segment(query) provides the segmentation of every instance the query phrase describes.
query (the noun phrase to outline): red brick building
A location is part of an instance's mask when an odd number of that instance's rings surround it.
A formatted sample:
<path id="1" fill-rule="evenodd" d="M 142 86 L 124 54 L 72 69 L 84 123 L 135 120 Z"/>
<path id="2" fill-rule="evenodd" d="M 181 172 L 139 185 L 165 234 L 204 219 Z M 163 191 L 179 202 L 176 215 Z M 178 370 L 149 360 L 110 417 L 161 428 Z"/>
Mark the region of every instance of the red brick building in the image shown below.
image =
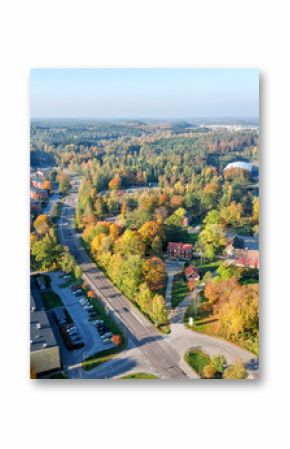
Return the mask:
<path id="1" fill-rule="evenodd" d="M 191 260 L 193 252 L 193 246 L 192 244 L 173 242 L 169 242 L 168 245 L 167 250 L 167 254 L 169 258 L 177 260 Z"/>
<path id="2" fill-rule="evenodd" d="M 236 263 L 237 265 L 245 267 L 255 268 L 259 268 L 259 251 L 257 250 L 248 250 L 238 249 L 240 250 L 236 250 L 236 256 L 235 254 Z"/>
<path id="3" fill-rule="evenodd" d="M 46 200 L 48 197 L 48 192 L 47 190 L 43 190 L 33 187 L 30 191 L 30 198 L 34 200 L 39 200 L 37 201 Z"/>
<path id="4" fill-rule="evenodd" d="M 188 281 L 190 280 L 194 280 L 195 281 L 200 279 L 200 276 L 197 270 L 193 265 L 189 265 L 189 266 L 185 268 L 184 273 Z"/>

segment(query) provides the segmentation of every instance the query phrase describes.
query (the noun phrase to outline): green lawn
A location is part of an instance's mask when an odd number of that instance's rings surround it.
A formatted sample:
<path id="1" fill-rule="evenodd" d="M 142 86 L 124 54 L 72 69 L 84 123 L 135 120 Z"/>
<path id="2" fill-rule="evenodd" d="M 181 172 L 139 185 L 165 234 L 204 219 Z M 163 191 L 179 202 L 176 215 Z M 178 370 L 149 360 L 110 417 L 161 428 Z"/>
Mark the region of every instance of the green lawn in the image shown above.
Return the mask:
<path id="1" fill-rule="evenodd" d="M 219 261 L 210 262 L 208 261 L 201 262 L 200 259 L 197 259 L 192 261 L 198 270 L 201 276 L 203 276 L 207 271 L 213 272 L 217 269 L 220 263 Z"/>
<path id="2" fill-rule="evenodd" d="M 44 306 L 46 310 L 54 308 L 59 306 L 63 306 L 63 304 L 60 298 L 56 293 L 52 291 L 47 291 L 49 292 L 41 292 L 42 301 Z"/>
<path id="3" fill-rule="evenodd" d="M 200 376 L 202 376 L 204 367 L 210 363 L 210 358 L 207 354 L 200 350 L 195 350 L 197 351 L 188 351 L 185 355 L 185 360 L 194 371 Z"/>
<path id="4" fill-rule="evenodd" d="M 174 277 L 171 295 L 171 303 L 173 308 L 176 308 L 179 303 L 188 295 L 189 291 L 188 287 L 187 282 L 184 278 L 183 274 L 179 274 Z"/>
<path id="5" fill-rule="evenodd" d="M 141 373 L 136 373 L 129 375 L 121 377 L 121 379 L 159 379 L 158 377 L 152 374 L 148 373 L 140 372 Z"/>

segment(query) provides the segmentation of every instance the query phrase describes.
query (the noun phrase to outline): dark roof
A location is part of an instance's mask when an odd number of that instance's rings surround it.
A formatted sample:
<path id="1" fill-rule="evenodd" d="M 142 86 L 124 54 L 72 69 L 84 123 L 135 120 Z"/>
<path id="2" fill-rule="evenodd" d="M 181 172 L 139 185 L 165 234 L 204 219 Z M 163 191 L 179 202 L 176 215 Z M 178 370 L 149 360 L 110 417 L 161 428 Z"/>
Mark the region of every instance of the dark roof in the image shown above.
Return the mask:
<path id="1" fill-rule="evenodd" d="M 41 350 L 52 347 L 57 346 L 57 343 L 52 330 L 45 311 L 37 309 L 36 303 L 32 295 L 30 297 L 31 301 L 30 320 L 30 352 Z"/>

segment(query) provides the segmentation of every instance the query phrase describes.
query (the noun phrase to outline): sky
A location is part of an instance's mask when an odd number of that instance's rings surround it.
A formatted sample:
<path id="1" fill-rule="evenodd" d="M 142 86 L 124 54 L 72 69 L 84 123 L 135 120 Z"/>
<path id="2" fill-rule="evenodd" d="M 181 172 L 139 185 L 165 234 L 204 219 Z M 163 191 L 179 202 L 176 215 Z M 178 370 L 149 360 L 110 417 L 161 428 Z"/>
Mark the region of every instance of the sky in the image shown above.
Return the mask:
<path id="1" fill-rule="evenodd" d="M 126 118 L 137 119 L 159 119 L 166 118 L 186 119 L 203 117 L 212 118 L 258 118 L 259 112 L 259 71 L 254 69 L 84 69 L 32 69 L 30 76 L 30 109 L 32 118 L 85 118 L 108 119 Z"/>

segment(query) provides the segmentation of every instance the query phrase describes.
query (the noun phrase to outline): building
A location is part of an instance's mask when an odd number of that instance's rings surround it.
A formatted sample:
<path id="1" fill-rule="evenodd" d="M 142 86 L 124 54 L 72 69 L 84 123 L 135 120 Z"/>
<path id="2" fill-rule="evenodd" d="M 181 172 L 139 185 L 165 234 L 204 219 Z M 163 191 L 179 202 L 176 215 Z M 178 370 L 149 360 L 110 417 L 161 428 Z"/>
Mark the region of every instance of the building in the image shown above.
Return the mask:
<path id="1" fill-rule="evenodd" d="M 31 199 L 40 201 L 48 199 L 48 192 L 47 190 L 43 190 L 35 187 L 31 187 L 30 194 Z"/>
<path id="2" fill-rule="evenodd" d="M 259 268 L 259 251 L 257 250 L 238 249 L 237 251 L 236 249 L 235 259 L 236 265 L 244 267 L 255 268 Z"/>
<path id="3" fill-rule="evenodd" d="M 200 276 L 197 270 L 193 265 L 190 265 L 186 267 L 184 271 L 185 277 L 186 277 L 188 281 L 196 281 L 200 279 Z"/>
<path id="4" fill-rule="evenodd" d="M 253 166 L 252 164 L 247 162 L 241 161 L 236 161 L 231 163 L 230 163 L 225 167 L 224 171 L 229 169 L 236 168 L 244 170 L 250 172 L 252 172 Z"/>
<path id="5" fill-rule="evenodd" d="M 169 258 L 176 260 L 191 260 L 193 253 L 193 246 L 192 244 L 173 242 L 169 242 L 167 248 L 167 254 Z"/>
<path id="6" fill-rule="evenodd" d="M 238 249 L 244 249 L 245 247 L 245 243 L 242 237 L 234 236 L 235 237 L 231 238 L 229 243 L 226 247 L 225 251 L 228 256 L 234 256 L 235 254 L 235 250 Z"/>
<path id="7" fill-rule="evenodd" d="M 59 348 L 47 317 L 46 313 L 43 309 L 42 305 L 36 303 L 36 302 L 31 294 L 30 319 L 30 364 L 31 372 L 37 376 L 48 374 L 61 369 L 61 362 Z"/>

